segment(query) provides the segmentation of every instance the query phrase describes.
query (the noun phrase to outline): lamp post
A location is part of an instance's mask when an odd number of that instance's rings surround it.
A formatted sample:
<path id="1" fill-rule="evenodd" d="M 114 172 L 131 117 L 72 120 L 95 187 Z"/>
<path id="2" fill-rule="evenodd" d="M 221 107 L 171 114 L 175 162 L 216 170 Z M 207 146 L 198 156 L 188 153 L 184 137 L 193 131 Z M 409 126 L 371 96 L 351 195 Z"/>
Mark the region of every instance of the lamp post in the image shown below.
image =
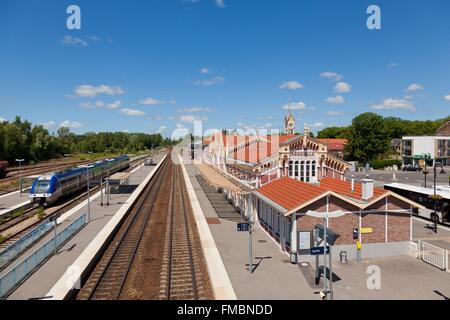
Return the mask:
<path id="1" fill-rule="evenodd" d="M 25 160 L 23 159 L 15 159 L 15 161 L 19 163 L 19 179 L 20 193 L 20 197 L 22 194 L 22 183 L 21 168 L 21 163 Z"/>
<path id="2" fill-rule="evenodd" d="M 324 236 L 323 240 L 324 252 L 324 269 L 323 273 L 324 285 L 324 293 L 326 297 L 328 293 L 327 288 L 326 269 L 327 241 L 327 230 L 328 222 L 329 218 L 336 218 L 344 216 L 346 213 L 340 210 L 331 212 L 318 212 L 309 210 L 311 211 L 306 212 L 306 215 L 313 217 L 320 218 L 324 219 Z M 330 296 L 330 300 L 333 300 L 333 292 L 332 285 L 333 287 L 332 274 L 332 255 L 331 244 L 329 250 L 329 265 L 328 274 L 330 281 L 330 291 L 329 289 Z"/>
<path id="3" fill-rule="evenodd" d="M 93 165 L 86 165 L 85 168 L 86 168 L 87 184 L 87 204 L 88 208 L 87 217 L 87 221 L 89 224 L 90 220 L 90 184 L 89 179 L 90 181 L 89 173 L 89 169 L 93 167 Z"/>
<path id="4" fill-rule="evenodd" d="M 69 167 L 69 159 L 71 156 L 71 154 L 64 154 L 64 156 L 66 159 L 66 165 L 68 169 Z"/>
<path id="5" fill-rule="evenodd" d="M 440 198 L 441 197 L 437 195 L 436 186 L 436 185 L 437 166 L 435 161 L 433 168 L 434 174 L 434 193 L 433 197 L 434 207 L 434 232 L 437 233 L 437 224 L 438 220 L 437 209 L 437 202 Z M 440 174 L 444 174 L 446 173 L 442 164 L 441 165 L 441 170 Z"/>

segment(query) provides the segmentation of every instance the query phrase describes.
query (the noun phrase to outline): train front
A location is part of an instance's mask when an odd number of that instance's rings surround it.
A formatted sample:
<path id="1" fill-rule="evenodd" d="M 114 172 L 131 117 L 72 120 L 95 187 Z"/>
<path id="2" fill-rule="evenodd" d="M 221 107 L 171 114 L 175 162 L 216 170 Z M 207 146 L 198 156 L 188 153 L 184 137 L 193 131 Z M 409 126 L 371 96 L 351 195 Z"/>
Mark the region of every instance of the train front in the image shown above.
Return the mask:
<path id="1" fill-rule="evenodd" d="M 37 203 L 43 205 L 47 205 L 52 203 L 58 199 L 57 190 L 57 178 L 53 175 L 44 175 L 35 179 L 31 188 L 30 193 L 30 199 L 32 203 Z"/>

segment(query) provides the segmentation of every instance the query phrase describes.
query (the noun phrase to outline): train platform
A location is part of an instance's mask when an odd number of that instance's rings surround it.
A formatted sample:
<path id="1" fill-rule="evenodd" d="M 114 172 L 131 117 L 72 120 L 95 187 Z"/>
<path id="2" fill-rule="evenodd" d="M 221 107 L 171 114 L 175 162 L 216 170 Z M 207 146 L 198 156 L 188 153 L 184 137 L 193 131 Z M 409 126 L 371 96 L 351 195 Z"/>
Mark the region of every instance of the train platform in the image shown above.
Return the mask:
<path id="1" fill-rule="evenodd" d="M 0 196 L 0 217 L 12 211 L 26 206 L 30 204 L 30 201 L 28 195 L 28 191 L 24 191 L 21 195 L 19 191 L 16 191 L 11 193 L 5 194 Z"/>
<path id="2" fill-rule="evenodd" d="M 218 193 L 214 194 L 214 188 L 208 189 L 208 185 L 202 182 L 203 177 L 194 165 L 184 164 L 196 197 L 206 219 L 209 228 L 235 293 L 239 300 L 253 299 L 258 300 L 269 299 L 292 300 L 315 300 L 319 297 L 313 294 L 313 290 L 308 284 L 298 266 L 290 264 L 288 255 L 282 252 L 272 239 L 260 228 L 256 228 L 253 233 L 253 257 L 254 271 L 251 276 L 248 269 L 249 259 L 249 232 L 238 232 L 236 223 L 240 218 L 239 214 L 230 212 L 228 202 L 223 199 L 222 195 Z"/>
<path id="3" fill-rule="evenodd" d="M 63 245 L 58 251 L 56 255 L 52 255 L 40 268 L 33 273 L 14 291 L 6 298 L 12 300 L 41 299 L 51 299 L 56 297 L 49 296 L 48 294 L 61 279 L 66 276 L 74 262 L 85 252 L 86 248 L 91 247 L 96 245 L 93 241 L 99 234 L 105 231 L 105 226 L 108 226 L 119 212 L 125 212 L 131 204 L 132 198 L 138 190 L 154 171 L 156 167 L 140 165 L 128 178 L 130 185 L 140 186 L 134 190 L 133 188 L 127 193 L 111 194 L 110 203 L 109 207 L 105 205 L 101 206 L 101 201 L 100 192 L 91 195 L 90 200 L 90 222 L 86 225 Z M 87 200 L 86 200 L 64 214 L 58 220 L 58 230 L 62 230 L 87 213 Z M 36 250 L 55 236 L 52 231 L 36 243 L 4 270 L 0 274 L 2 276 L 17 266 Z M 159 155 L 154 157 L 158 163 L 162 160 L 163 155 Z M 70 288 L 66 288 L 68 293 Z M 108 228 L 106 231 L 111 232 Z"/>

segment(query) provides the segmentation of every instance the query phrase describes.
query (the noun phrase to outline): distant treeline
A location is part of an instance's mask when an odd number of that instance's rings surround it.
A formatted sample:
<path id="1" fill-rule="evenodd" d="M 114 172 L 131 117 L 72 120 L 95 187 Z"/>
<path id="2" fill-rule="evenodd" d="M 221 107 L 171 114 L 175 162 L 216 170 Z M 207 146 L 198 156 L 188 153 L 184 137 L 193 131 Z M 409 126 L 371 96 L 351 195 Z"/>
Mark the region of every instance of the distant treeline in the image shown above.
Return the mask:
<path id="1" fill-rule="evenodd" d="M 56 133 L 50 134 L 48 130 L 41 125 L 33 125 L 28 120 L 23 121 L 20 117 L 16 117 L 14 121 L 10 122 L 0 122 L 0 160 L 6 160 L 13 164 L 15 163 L 15 159 L 21 158 L 28 162 L 34 162 L 62 157 L 66 154 L 83 153 L 101 153 L 105 152 L 116 153 L 129 153 L 169 145 L 171 141 L 163 138 L 160 134 L 128 133 L 123 132 L 89 133 L 78 135 L 71 132 L 69 128 L 65 127 L 59 128 Z"/>
<path id="2" fill-rule="evenodd" d="M 374 113 L 363 113 L 354 118 L 351 125 L 346 127 L 330 127 L 318 132 L 318 138 L 344 138 L 349 140 L 346 149 L 346 160 L 356 160 L 362 162 L 385 159 L 392 155 L 391 140 L 395 138 L 401 138 L 407 135 L 435 135 L 438 128 L 450 119 L 450 116 L 439 120 L 415 121 L 405 120 L 394 117 L 383 117 Z"/>

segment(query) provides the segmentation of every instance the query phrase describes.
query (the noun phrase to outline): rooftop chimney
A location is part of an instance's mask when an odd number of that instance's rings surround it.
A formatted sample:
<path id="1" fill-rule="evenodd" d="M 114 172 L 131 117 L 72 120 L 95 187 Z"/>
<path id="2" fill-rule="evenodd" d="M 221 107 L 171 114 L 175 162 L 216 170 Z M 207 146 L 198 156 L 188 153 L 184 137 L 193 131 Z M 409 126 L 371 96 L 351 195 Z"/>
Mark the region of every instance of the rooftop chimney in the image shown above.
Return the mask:
<path id="1" fill-rule="evenodd" d="M 355 184 L 354 175 L 352 175 L 351 178 L 351 191 L 354 192 L 355 190 Z"/>
<path id="2" fill-rule="evenodd" d="M 374 180 L 370 179 L 363 179 L 362 182 L 362 199 L 364 200 L 368 200 L 373 197 L 374 191 Z"/>

